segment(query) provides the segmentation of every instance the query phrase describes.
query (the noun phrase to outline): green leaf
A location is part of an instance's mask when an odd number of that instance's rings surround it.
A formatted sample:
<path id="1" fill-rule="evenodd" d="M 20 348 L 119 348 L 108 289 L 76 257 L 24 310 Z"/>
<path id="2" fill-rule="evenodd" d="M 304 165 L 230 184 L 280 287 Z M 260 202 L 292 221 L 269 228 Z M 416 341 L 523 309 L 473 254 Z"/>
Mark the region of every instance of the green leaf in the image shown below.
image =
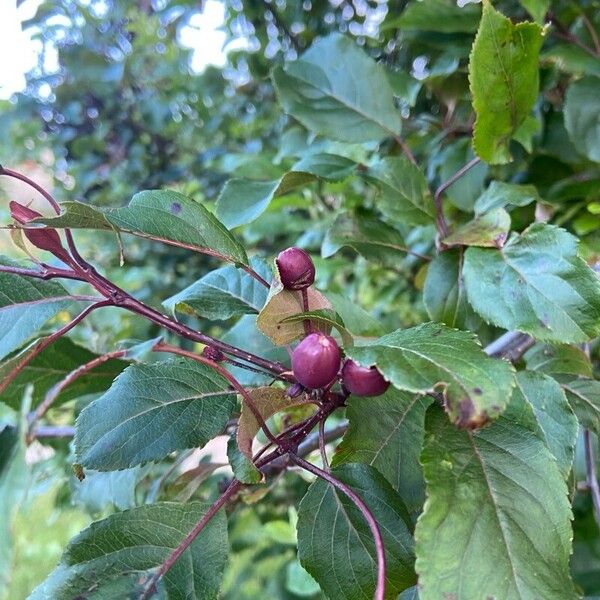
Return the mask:
<path id="1" fill-rule="evenodd" d="M 600 435 L 600 381 L 587 378 L 581 378 L 561 382 L 561 385 L 578 419 L 582 426 L 592 430 L 598 435 Z"/>
<path id="2" fill-rule="evenodd" d="M 531 408 L 516 397 L 503 417 L 491 426 L 473 433 L 451 427 L 438 407 L 432 407 L 426 416 L 426 442 L 421 458 L 427 484 L 427 500 L 415 532 L 417 558 L 416 567 L 419 577 L 419 597 L 423 600 L 438 600 L 445 597 L 470 598 L 573 600 L 577 597 L 568 569 L 571 546 L 570 508 L 566 486 L 556 462 L 539 436 Z"/>
<path id="3" fill-rule="evenodd" d="M 396 265 L 405 258 L 407 253 L 405 243 L 400 232 L 370 214 L 361 213 L 354 215 L 347 213 L 341 213 L 327 231 L 322 246 L 322 257 L 327 258 L 333 255 L 341 248 L 345 246 L 352 248 L 368 260 L 390 265 Z"/>
<path id="4" fill-rule="evenodd" d="M 550 0 L 519 0 L 523 6 L 529 13 L 533 17 L 536 22 L 542 25 L 544 24 L 544 18 L 549 8 L 550 4 Z"/>
<path id="5" fill-rule="evenodd" d="M 83 507 L 92 514 L 100 513 L 108 508 L 122 510 L 133 508 L 136 504 L 135 493 L 135 487 L 141 474 L 140 466 L 120 471 L 105 472 L 86 470 L 84 479 L 80 481 L 73 477 L 71 479 L 71 498 L 73 503 Z"/>
<path id="6" fill-rule="evenodd" d="M 422 86 L 422 82 L 416 79 L 404 70 L 399 70 L 397 71 L 390 71 L 387 73 L 388 79 L 392 88 L 394 95 L 406 102 L 409 106 L 413 107 L 415 106 L 418 94 Z"/>
<path id="7" fill-rule="evenodd" d="M 583 342 L 600 334 L 600 284 L 596 275 L 577 254 L 577 239 L 563 229 L 543 224 L 533 224 L 520 235 L 514 233 L 502 250 L 470 248 L 465 253 L 463 274 L 469 302 L 482 317 L 497 326 L 510 330 L 519 330 L 530 334 L 541 340 L 564 342 Z"/>
<path id="8" fill-rule="evenodd" d="M 458 245 L 501 248 L 507 239 L 511 224 L 511 220 L 507 211 L 503 208 L 497 208 L 476 217 L 474 219 L 459 227 L 451 234 L 442 240 L 444 244 L 451 246 Z"/>
<path id="9" fill-rule="evenodd" d="M 356 162 L 343 156 L 327 153 L 318 153 L 305 156 L 293 165 L 292 171 L 297 172 L 308 173 L 327 181 L 340 181 L 355 173 L 357 165 Z"/>
<path id="10" fill-rule="evenodd" d="M 578 432 L 578 422 L 560 385 L 552 378 L 542 373 L 531 371 L 520 371 L 516 377 L 516 386 L 513 392 L 513 396 L 518 404 L 522 404 L 525 400 L 532 408 L 544 439 L 548 448 L 556 459 L 561 472 L 566 480 L 571 469 Z"/>
<path id="11" fill-rule="evenodd" d="M 308 311 L 293 315 L 282 320 L 281 323 L 302 323 L 306 320 L 310 320 L 314 327 L 322 331 L 330 331 L 334 328 L 338 331 L 342 339 L 344 345 L 353 345 L 353 338 L 349 331 L 345 328 L 343 321 L 339 315 L 332 309 L 320 309 L 318 310 Z"/>
<path id="12" fill-rule="evenodd" d="M 285 111 L 290 114 L 310 130 L 329 138 L 346 142 L 358 142 L 379 141 L 386 137 L 399 134 L 401 129 L 401 117 L 394 105 L 392 90 L 383 68 L 369 57 L 356 44 L 354 40 L 337 34 L 332 34 L 317 41 L 297 60 L 275 68 L 272 75 L 279 100 Z"/>
<path id="13" fill-rule="evenodd" d="M 438 254 L 430 263 L 427 270 L 423 293 L 423 300 L 428 314 L 432 321 L 440 322 L 452 327 L 476 330 L 478 318 L 473 312 L 467 301 L 461 272 L 462 262 L 462 249 L 451 249 Z"/>
<path id="14" fill-rule="evenodd" d="M 257 484 L 261 482 L 263 478 L 262 474 L 254 465 L 249 458 L 242 453 L 239 448 L 235 438 L 229 438 L 227 446 L 227 454 L 229 462 L 234 474 L 235 478 L 245 484 Z"/>
<path id="15" fill-rule="evenodd" d="M 339 314 L 345 326 L 352 334 L 357 335 L 373 336 L 382 335 L 384 331 L 381 323 L 361 307 L 356 304 L 350 299 L 344 295 L 329 292 L 325 295 L 331 303 L 335 312 Z"/>
<path id="16" fill-rule="evenodd" d="M 206 512 L 209 505 L 198 502 L 183 504 L 165 502 L 139 507 L 112 515 L 91 525 L 72 540 L 66 550 L 59 565 L 44 583 L 31 593 L 30 600 L 71 600 L 76 597 L 87 597 L 90 592 L 97 590 L 102 598 L 124 598 L 137 597 L 141 591 L 141 581 L 149 579 L 151 570 L 161 565 Z M 170 600 L 208 600 L 217 598 L 222 574 L 227 560 L 228 548 L 226 518 L 222 509 L 210 521 L 164 577 L 162 583 Z M 118 596 L 110 587 L 118 584 L 125 577 L 126 581 Z"/>
<path id="17" fill-rule="evenodd" d="M 301 564 L 316 580 L 330 600 L 355 600 L 372 597 L 375 590 L 377 565 L 373 537 L 363 516 L 346 496 L 322 480 L 317 480 L 310 487 L 300 504 L 298 514 L 298 553 Z M 332 470 L 332 474 L 352 488 L 368 506 L 380 527 L 386 552 L 386 600 L 395 599 L 400 592 L 415 583 L 413 567 L 413 543 L 410 531 L 410 519 L 402 501 L 387 481 L 372 467 L 361 464 L 347 464 Z"/>
<path id="18" fill-rule="evenodd" d="M 591 360 L 582 349 L 575 346 L 567 345 L 549 345 L 537 344 L 526 352 L 524 356 L 526 363 L 528 369 L 542 372 L 556 378 L 566 377 L 572 379 L 568 376 L 581 376 L 591 378 L 593 374 Z"/>
<path id="19" fill-rule="evenodd" d="M 488 187 L 479 197 L 476 201 L 474 207 L 476 214 L 480 215 L 499 208 L 503 208 L 509 206 L 522 207 L 534 202 L 540 201 L 541 199 L 534 185 L 522 185 L 507 183 L 499 181 L 492 181 Z"/>
<path id="20" fill-rule="evenodd" d="M 236 404 L 236 394 L 228 389 L 228 382 L 207 366 L 188 359 L 177 359 L 172 361 L 133 365 L 125 370 L 106 393 L 83 409 L 77 420 L 75 440 L 77 459 L 84 467 L 103 471 L 127 468 L 142 463 L 163 458 L 175 450 L 202 446 L 222 431 Z"/>
<path id="21" fill-rule="evenodd" d="M 200 279 L 183 290 L 162 303 L 166 310 L 173 314 L 177 311 L 190 313 L 214 320 L 224 320 L 234 316 L 253 313 L 258 314 L 266 302 L 269 290 L 261 283 L 242 270 L 232 265 L 228 265 L 208 273 Z M 250 262 L 252 268 L 268 281 L 272 278 L 272 270 L 264 260 L 253 258 Z"/>
<path id="22" fill-rule="evenodd" d="M 62 211 L 60 215 L 51 217 L 39 217 L 32 222 L 47 225 L 56 228 L 89 229 L 112 229 L 111 223 L 107 218 L 103 211 L 90 205 L 75 201 L 65 201 L 60 204 Z"/>
<path id="23" fill-rule="evenodd" d="M 577 75 L 600 75 L 600 61 L 596 58 L 577 46 L 567 43 L 563 43 L 555 45 L 542 53 L 541 57 L 542 61 L 553 63 L 560 70 Z"/>
<path id="24" fill-rule="evenodd" d="M 469 70 L 470 87 L 476 116 L 473 141 L 475 151 L 480 158 L 493 165 L 510 162 L 509 142 L 532 108 L 537 96 L 539 83 L 538 57 L 543 38 L 543 30 L 539 25 L 528 22 L 515 24 L 493 8 L 489 0 L 484 0 L 482 18 L 470 57 Z"/>
<path id="25" fill-rule="evenodd" d="M 217 214 L 224 224 L 231 228 L 252 222 L 264 212 L 275 197 L 285 195 L 295 188 L 315 180 L 315 176 L 307 173 L 290 171 L 280 178 L 272 181 L 257 181 L 246 179 L 231 179 L 224 186 L 217 200 Z"/>
<path id="26" fill-rule="evenodd" d="M 459 8 L 454 0 L 428 0 L 410 3 L 399 17 L 384 21 L 384 29 L 399 27 L 403 30 L 430 31 L 445 33 L 474 33 L 478 27 L 480 10 L 475 6 L 469 3 Z"/>
<path id="27" fill-rule="evenodd" d="M 18 508 L 24 497 L 29 477 L 27 465 L 25 461 L 25 450 L 24 435 L 20 428 L 5 425 L 0 431 L 0 590 L 8 590 L 13 570 L 12 555 L 13 532 L 14 518 Z"/>
<path id="28" fill-rule="evenodd" d="M 541 131 L 541 123 L 533 115 L 528 115 L 516 130 L 513 136 L 513 139 L 521 144 L 526 151 L 530 153 L 533 151 L 533 144 L 535 136 Z"/>
<path id="29" fill-rule="evenodd" d="M 381 159 L 371 165 L 363 175 L 366 179 L 377 186 L 381 191 L 381 196 L 378 200 L 376 205 L 379 210 L 393 222 L 420 225 L 432 223 L 434 214 L 433 203 L 426 180 L 421 170 L 404 157 L 400 156 Z"/>
<path id="30" fill-rule="evenodd" d="M 573 82 L 567 91 L 564 110 L 565 114 L 565 126 L 571 139 L 577 150 L 591 160 L 600 163 L 600 78 L 589 76 Z"/>
<path id="31" fill-rule="evenodd" d="M 73 301 L 65 288 L 56 282 L 32 278 L 10 273 L 0 272 L 0 360 L 21 346 L 39 331 L 48 320 L 54 317 L 60 312 L 69 308 Z M 9 266 L 21 266 L 11 260 L 0 256 L 0 263 Z"/>
<path id="32" fill-rule="evenodd" d="M 26 387 L 32 383 L 32 406 L 36 407 L 43 399 L 46 392 L 54 385 L 59 382 L 75 369 L 99 356 L 67 338 L 61 337 L 30 361 L 0 396 L 0 400 L 14 409 L 18 409 Z M 56 406 L 87 394 L 96 393 L 106 390 L 115 378 L 128 364 L 125 360 L 111 359 L 80 376 L 57 396 L 52 405 Z M 34 343 L 22 351 L 8 358 L 0 364 L 0 380 L 11 371 L 24 357 L 32 352 L 38 342 Z"/>
<path id="33" fill-rule="evenodd" d="M 432 403 L 430 398 L 399 391 L 391 386 L 385 394 L 374 398 L 362 398 L 351 396 L 347 401 L 346 415 L 349 421 L 349 427 L 336 451 L 332 463 L 334 467 L 342 464 L 354 462 L 368 464 L 376 468 L 387 480 L 398 493 L 411 513 L 419 511 L 425 498 L 424 489 L 424 482 L 419 460 L 424 434 L 424 417 L 426 409 Z"/>
<path id="34" fill-rule="evenodd" d="M 394 331 L 364 346 L 346 348 L 346 354 L 361 365 L 368 366 L 376 365 L 386 379 L 399 389 L 415 393 L 427 393 L 439 388 L 443 390 L 447 411 L 453 423 L 461 427 L 472 429 L 484 425 L 498 416 L 507 404 L 514 383 L 513 370 L 508 362 L 487 357 L 473 334 L 449 328 L 438 323 L 427 323 L 410 329 Z"/>

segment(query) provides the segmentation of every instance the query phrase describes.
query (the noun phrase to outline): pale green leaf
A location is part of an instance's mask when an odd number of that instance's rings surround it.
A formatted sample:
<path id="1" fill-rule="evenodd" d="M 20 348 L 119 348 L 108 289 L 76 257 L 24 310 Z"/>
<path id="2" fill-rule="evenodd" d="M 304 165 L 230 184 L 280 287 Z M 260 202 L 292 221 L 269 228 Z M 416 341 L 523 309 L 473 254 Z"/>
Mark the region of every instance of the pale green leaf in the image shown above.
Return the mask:
<path id="1" fill-rule="evenodd" d="M 259 470 L 258 470 L 247 456 L 242 453 L 235 438 L 231 437 L 228 441 L 227 448 L 227 454 L 229 462 L 234 474 L 235 478 L 245 484 L 251 485 L 260 483 L 263 477 Z"/>
<path id="2" fill-rule="evenodd" d="M 454 232 L 442 240 L 447 246 L 458 245 L 501 248 L 507 239 L 511 224 L 511 220 L 507 211 L 503 208 L 495 208 L 484 214 L 478 215 L 473 219 L 457 228 Z"/>
<path id="3" fill-rule="evenodd" d="M 311 322 L 314 328 L 324 331 L 329 332 L 333 329 L 337 330 L 341 337 L 344 345 L 353 345 L 353 337 L 344 325 L 343 321 L 340 316 L 332 309 L 320 309 L 318 310 L 308 311 L 293 315 L 282 320 L 282 324 L 289 323 L 294 323 L 303 322 L 307 320 Z"/>
<path id="4" fill-rule="evenodd" d="M 317 480 L 310 487 L 300 504 L 298 515 L 298 553 L 301 564 L 316 580 L 330 600 L 359 600 L 374 597 L 377 565 L 373 537 L 363 516 L 346 496 L 322 480 Z M 413 542 L 410 530 L 410 520 L 406 509 L 400 498 L 387 481 L 372 467 L 361 464 L 346 464 L 332 470 L 332 474 L 349 486 L 366 503 L 379 525 L 383 538 L 386 554 L 386 600 L 395 599 L 400 592 L 414 584 L 416 580 L 413 569 Z"/>
<path id="5" fill-rule="evenodd" d="M 427 323 L 410 329 L 394 331 L 364 346 L 346 348 L 346 354 L 361 365 L 367 366 L 376 365 L 386 379 L 399 389 L 415 393 L 425 393 L 437 390 L 443 391 L 447 411 L 453 423 L 464 428 L 475 428 L 484 425 L 498 416 L 507 405 L 514 382 L 513 369 L 507 361 L 487 357 L 473 334 L 453 329 L 437 323 Z"/>
<path id="6" fill-rule="evenodd" d="M 513 206 L 516 207 L 521 207 L 541 200 L 534 185 L 522 185 L 507 183 L 500 181 L 492 181 L 486 190 L 479 197 L 474 204 L 475 213 L 479 215 L 486 213 L 495 209 Z"/>
<path id="7" fill-rule="evenodd" d="M 228 382 L 209 367 L 188 359 L 178 359 L 165 362 L 132 365 L 121 374 L 107 392 L 84 408 L 77 420 L 75 442 L 77 459 L 84 467 L 103 471 L 128 468 L 144 462 L 161 459 L 176 450 L 202 446 L 222 431 L 236 404 L 236 394 L 228 389 Z"/>
<path id="8" fill-rule="evenodd" d="M 198 502 L 183 504 L 165 502 L 139 507 L 112 515 L 91 525 L 70 542 L 59 564 L 46 581 L 33 591 L 29 600 L 69 600 L 86 597 L 93 591 L 100 595 L 94 598 L 112 599 L 138 597 L 142 589 L 142 582 L 149 579 L 152 570 L 160 566 L 206 512 L 209 505 Z M 159 588 L 171 600 L 216 600 L 228 552 L 227 529 L 225 514 L 222 509 L 210 521 L 164 577 Z"/>
<path id="9" fill-rule="evenodd" d="M 544 18 L 549 8 L 550 4 L 550 0 L 519 0 L 523 6 L 529 13 L 533 17 L 536 22 L 540 24 L 544 24 Z"/>
<path id="10" fill-rule="evenodd" d="M 332 460 L 332 466 L 355 462 L 372 465 L 383 475 L 399 494 L 411 513 L 420 510 L 425 498 L 424 489 L 424 482 L 419 460 L 424 434 L 424 417 L 426 409 L 432 403 L 430 398 L 399 391 L 391 386 L 385 394 L 374 398 L 363 398 L 352 396 L 347 400 L 346 415 L 349 421 L 349 426 Z"/>
<path id="11" fill-rule="evenodd" d="M 597 276 L 577 254 L 577 239 L 563 229 L 543 224 L 533 224 L 520 235 L 513 234 L 505 246 L 499 250 L 491 249 L 469 248 L 465 254 L 463 274 L 469 302 L 482 317 L 495 325 L 508 330 L 519 330 L 530 334 L 541 340 L 564 342 L 583 342 L 600 334 L 600 284 Z"/>
<path id="12" fill-rule="evenodd" d="M 427 499 L 424 512 L 419 519 L 415 533 L 417 558 L 416 567 L 419 577 L 419 597 L 423 600 L 438 600 L 443 597 L 536 600 L 574 600 L 578 597 L 569 576 L 569 558 L 571 550 L 571 511 L 566 486 L 555 460 L 538 434 L 531 407 L 515 397 L 504 415 L 489 427 L 473 433 L 455 429 L 436 406 L 427 413 L 425 445 L 421 458 L 427 484 Z"/>
<path id="13" fill-rule="evenodd" d="M 565 126 L 571 140 L 579 152 L 591 160 L 600 162 L 600 78 L 589 76 L 573 82 L 567 91 L 565 105 Z"/>
<path id="14" fill-rule="evenodd" d="M 600 435 L 600 381 L 589 378 L 580 378 L 560 382 L 572 407 L 578 419 L 582 426 L 592 430 L 598 435 Z"/>
<path id="15" fill-rule="evenodd" d="M 180 292 L 163 302 L 163 307 L 173 314 L 177 311 L 193 313 L 208 319 L 221 320 L 244 314 L 258 314 L 266 302 L 269 290 L 243 270 L 229 265 L 210 272 Z M 260 259 L 253 258 L 250 262 L 252 268 L 268 282 L 272 277 L 272 270 L 266 262 Z"/>
<path id="16" fill-rule="evenodd" d="M 105 472 L 86 470 L 84 479 L 80 481 L 75 477 L 71 477 L 71 498 L 73 503 L 83 507 L 89 512 L 98 514 L 107 509 L 115 508 L 119 510 L 124 510 L 132 508 L 136 505 L 135 492 L 135 487 L 141 474 L 140 466 L 120 471 Z"/>
<path id="17" fill-rule="evenodd" d="M 342 180 L 355 173 L 357 165 L 356 162 L 343 156 L 327 153 L 317 153 L 315 154 L 309 154 L 301 159 L 292 166 L 292 171 L 297 172 L 308 173 L 325 180 L 334 182 Z"/>
<path id="18" fill-rule="evenodd" d="M 526 352 L 524 356 L 528 369 L 539 371 L 558 379 L 565 377 L 571 379 L 573 378 L 568 376 L 581 376 L 591 378 L 593 373 L 592 366 L 590 359 L 582 349 L 571 345 L 549 345 L 537 344 Z"/>
<path id="19" fill-rule="evenodd" d="M 348 142 L 379 141 L 383 138 L 399 134 L 401 129 L 400 113 L 394 106 L 392 90 L 383 67 L 379 65 L 357 46 L 354 40 L 338 34 L 333 34 L 318 40 L 297 60 L 275 68 L 272 74 L 279 100 L 285 110 L 309 129 L 332 139 Z"/>
<path id="20" fill-rule="evenodd" d="M 470 57 L 469 78 L 476 118 L 473 140 L 474 150 L 482 160 L 492 164 L 502 164 L 510 161 L 509 142 L 532 108 L 537 96 L 539 82 L 538 57 L 543 38 L 542 28 L 535 23 L 527 22 L 515 24 L 493 8 L 489 0 L 484 0 L 482 18 Z"/>
<path id="21" fill-rule="evenodd" d="M 342 319 L 345 326 L 352 334 L 356 335 L 375 336 L 382 335 L 384 330 L 380 322 L 346 296 L 342 294 L 329 292 L 325 295 L 331 303 L 335 312 L 339 314 Z"/>

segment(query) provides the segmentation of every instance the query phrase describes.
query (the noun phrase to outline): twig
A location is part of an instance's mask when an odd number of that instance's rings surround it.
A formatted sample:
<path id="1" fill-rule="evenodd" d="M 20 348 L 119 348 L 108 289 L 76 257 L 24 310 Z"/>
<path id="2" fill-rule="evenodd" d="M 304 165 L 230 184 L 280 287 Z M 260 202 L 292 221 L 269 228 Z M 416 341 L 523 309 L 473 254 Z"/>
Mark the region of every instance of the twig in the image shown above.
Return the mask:
<path id="1" fill-rule="evenodd" d="M 583 433 L 584 437 L 585 460 L 586 466 L 586 477 L 588 486 L 591 493 L 594 509 L 595 521 L 600 528 L 600 488 L 598 481 L 596 470 L 596 460 L 591 432 L 587 429 L 584 429 Z"/>
<path id="2" fill-rule="evenodd" d="M 308 292 L 307 288 L 303 288 L 301 291 L 302 302 L 303 306 L 303 312 L 309 312 L 309 307 Z M 304 327 L 305 335 L 309 335 L 312 331 L 312 323 L 310 319 L 306 319 L 303 321 Z"/>
<path id="3" fill-rule="evenodd" d="M 520 332 L 507 332 L 486 346 L 484 350 L 489 356 L 506 358 L 511 361 L 517 360 L 531 347 L 535 344 L 535 340 L 527 334 Z"/>
<path id="4" fill-rule="evenodd" d="M 436 190 L 434 196 L 434 202 L 436 214 L 436 224 L 440 239 L 447 237 L 448 233 L 448 226 L 443 211 L 441 196 L 448 188 L 462 177 L 473 167 L 478 164 L 481 160 L 479 157 L 475 157 L 461 168 L 446 181 L 441 184 Z"/>
<path id="5" fill-rule="evenodd" d="M 385 552 L 383 540 L 378 524 L 370 510 L 361 498 L 348 486 L 329 473 L 304 460 L 304 459 L 292 453 L 289 453 L 289 459 L 298 466 L 323 479 L 344 494 L 354 503 L 365 519 L 370 529 L 374 539 L 377 561 L 377 580 L 374 600 L 385 600 L 385 585 L 386 575 Z"/>
<path id="6" fill-rule="evenodd" d="M 38 439 L 47 438 L 54 438 L 73 437 L 75 434 L 75 428 L 72 426 L 44 425 L 38 425 L 34 433 L 34 437 Z"/>
<path id="7" fill-rule="evenodd" d="M 330 469 L 326 450 L 325 431 L 325 419 L 322 419 L 319 423 L 318 437 L 319 443 L 319 448 L 323 467 L 328 473 Z"/>
<path id="8" fill-rule="evenodd" d="M 554 14 L 550 14 L 550 22 L 556 27 L 553 31 L 554 35 L 559 38 L 578 47 L 595 58 L 600 57 L 600 53 L 595 51 L 587 46 L 564 25 Z"/>
<path id="9" fill-rule="evenodd" d="M 589 33 L 595 48 L 597 54 L 600 58 L 600 40 L 596 31 L 593 25 L 583 10 L 582 10 L 580 14 L 582 21 L 587 29 Z"/>

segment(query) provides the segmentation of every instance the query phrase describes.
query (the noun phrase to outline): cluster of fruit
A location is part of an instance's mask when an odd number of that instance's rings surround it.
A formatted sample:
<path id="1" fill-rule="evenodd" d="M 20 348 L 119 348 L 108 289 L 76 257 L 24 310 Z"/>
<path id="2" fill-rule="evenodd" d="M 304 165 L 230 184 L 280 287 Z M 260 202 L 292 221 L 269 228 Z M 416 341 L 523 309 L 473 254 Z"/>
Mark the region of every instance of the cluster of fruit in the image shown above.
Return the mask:
<path id="1" fill-rule="evenodd" d="M 308 389 L 328 389 L 341 377 L 341 384 L 349 393 L 359 396 L 377 396 L 385 392 L 389 385 L 375 366 L 364 367 L 349 359 L 344 360 L 343 365 L 340 348 L 334 338 L 322 332 L 314 332 L 308 334 L 298 345 L 292 353 L 292 369 L 297 382 Z M 313 284 L 315 277 L 315 269 L 313 261 L 305 251 L 296 247 L 291 247 L 280 253 L 276 259 L 277 266 L 282 285 L 287 289 L 298 291 L 305 290 Z"/>

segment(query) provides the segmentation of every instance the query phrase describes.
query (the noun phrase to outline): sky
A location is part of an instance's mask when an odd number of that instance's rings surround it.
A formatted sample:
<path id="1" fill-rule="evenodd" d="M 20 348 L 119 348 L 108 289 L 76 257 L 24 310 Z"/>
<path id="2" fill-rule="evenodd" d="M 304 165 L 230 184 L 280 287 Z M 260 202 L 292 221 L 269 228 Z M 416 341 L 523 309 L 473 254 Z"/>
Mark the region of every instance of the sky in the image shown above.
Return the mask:
<path id="1" fill-rule="evenodd" d="M 20 30 L 22 21 L 32 17 L 42 0 L 25 0 L 17 10 L 15 0 L 0 0 L 0 56 L 11 58 L 0 62 L 0 99 L 8 99 L 13 93 L 23 90 L 25 83 L 24 74 L 35 66 L 41 48 L 39 43 L 31 39 L 31 35 Z M 182 44 L 194 49 L 191 66 L 194 71 L 200 72 L 209 64 L 223 66 L 225 59 L 223 48 L 227 35 L 218 29 L 224 23 L 224 5 L 217 0 L 207 0 L 202 14 L 194 16 L 189 27 L 183 28 L 179 35 Z M 54 59 L 50 54 L 50 60 Z"/>

